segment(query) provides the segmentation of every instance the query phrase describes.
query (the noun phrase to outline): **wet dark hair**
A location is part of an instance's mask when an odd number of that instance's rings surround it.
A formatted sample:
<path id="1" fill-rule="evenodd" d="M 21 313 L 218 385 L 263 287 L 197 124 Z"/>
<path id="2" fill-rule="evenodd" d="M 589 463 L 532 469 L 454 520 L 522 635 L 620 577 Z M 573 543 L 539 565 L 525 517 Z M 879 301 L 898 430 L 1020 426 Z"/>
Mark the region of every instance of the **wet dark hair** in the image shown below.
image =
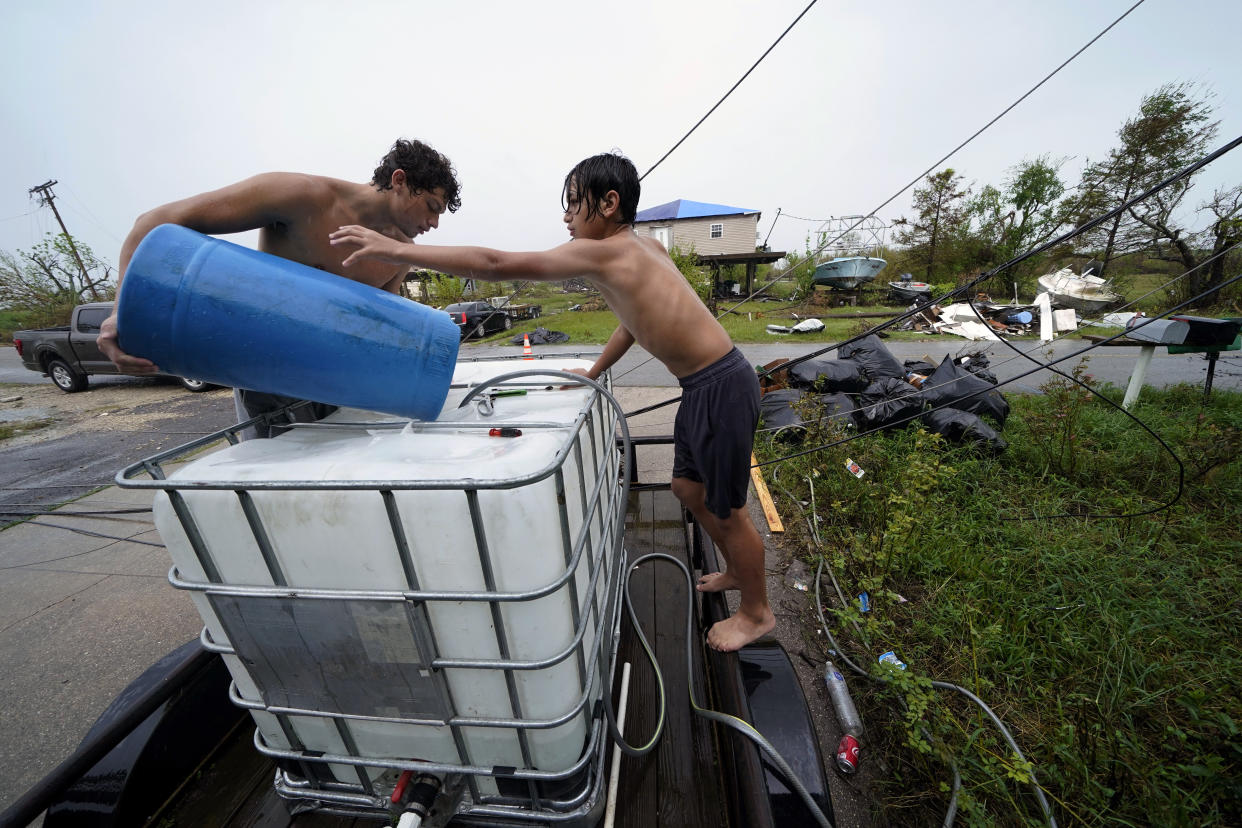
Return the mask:
<path id="1" fill-rule="evenodd" d="M 586 202 L 588 220 L 599 214 L 599 201 L 611 190 L 615 190 L 620 197 L 619 218 L 621 224 L 634 224 L 641 187 L 635 165 L 619 151 L 589 157 L 578 164 L 566 175 L 562 193 L 562 208 L 568 210 L 571 185 L 579 199 Z"/>
<path id="2" fill-rule="evenodd" d="M 398 168 L 405 172 L 407 184 L 412 190 L 432 191 L 437 188 L 443 188 L 446 209 L 454 213 L 461 205 L 460 186 L 456 178 L 456 172 L 447 157 L 420 141 L 398 139 L 374 171 L 372 184 L 381 190 L 391 189 L 391 176 Z"/>

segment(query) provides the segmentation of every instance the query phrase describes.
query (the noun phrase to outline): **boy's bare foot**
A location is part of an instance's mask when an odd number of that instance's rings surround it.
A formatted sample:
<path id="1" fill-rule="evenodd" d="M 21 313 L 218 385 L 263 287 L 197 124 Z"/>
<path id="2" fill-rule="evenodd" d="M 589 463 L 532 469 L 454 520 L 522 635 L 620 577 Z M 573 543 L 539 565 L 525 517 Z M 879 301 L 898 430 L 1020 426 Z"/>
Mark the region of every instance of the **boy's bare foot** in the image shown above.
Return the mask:
<path id="1" fill-rule="evenodd" d="M 700 577 L 696 586 L 697 591 L 709 593 L 741 588 L 739 582 L 727 571 L 706 574 Z"/>
<path id="2" fill-rule="evenodd" d="M 707 639 L 708 645 L 721 652 L 733 652 L 754 641 L 772 631 L 776 625 L 773 613 L 765 606 L 761 619 L 756 619 L 739 611 L 732 616 L 713 625 L 708 632 Z"/>

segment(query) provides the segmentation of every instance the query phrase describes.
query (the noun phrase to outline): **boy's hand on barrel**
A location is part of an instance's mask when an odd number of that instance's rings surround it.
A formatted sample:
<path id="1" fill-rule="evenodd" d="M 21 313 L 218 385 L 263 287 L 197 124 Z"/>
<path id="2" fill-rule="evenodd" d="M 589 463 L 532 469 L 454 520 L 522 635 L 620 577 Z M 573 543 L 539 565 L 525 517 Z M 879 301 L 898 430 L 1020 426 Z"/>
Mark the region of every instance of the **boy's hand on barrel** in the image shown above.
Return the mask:
<path id="1" fill-rule="evenodd" d="M 357 225 L 350 225 L 341 227 L 329 236 L 331 245 L 350 245 L 358 247 L 343 260 L 342 265 L 347 267 L 360 260 L 367 259 L 389 262 L 400 265 L 403 261 L 400 256 L 403 243 L 383 235 L 368 228 Z"/>
<path id="2" fill-rule="evenodd" d="M 150 360 L 130 355 L 121 350 L 118 342 L 115 312 L 101 324 L 100 333 L 97 338 L 97 345 L 104 355 L 113 362 L 122 373 L 131 374 L 153 374 L 158 372 L 158 367 Z"/>

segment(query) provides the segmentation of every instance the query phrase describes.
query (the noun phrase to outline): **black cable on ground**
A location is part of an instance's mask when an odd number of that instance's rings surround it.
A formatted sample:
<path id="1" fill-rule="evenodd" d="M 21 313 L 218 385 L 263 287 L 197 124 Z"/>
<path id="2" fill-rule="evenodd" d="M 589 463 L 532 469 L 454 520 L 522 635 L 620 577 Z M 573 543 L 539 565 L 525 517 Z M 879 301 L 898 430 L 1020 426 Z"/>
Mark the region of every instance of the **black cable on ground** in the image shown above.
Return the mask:
<path id="1" fill-rule="evenodd" d="M 134 543 L 159 548 L 164 548 L 164 544 L 107 534 L 81 528 L 43 522 L 38 520 L 26 520 L 23 525 L 34 525 L 60 529 L 80 534 L 114 541 Z M 0 567 L 1 568 L 15 568 L 13 567 Z"/>
<path id="2" fill-rule="evenodd" d="M 1056 828 L 1056 822 L 1042 788 L 1036 780 L 1033 764 L 1028 761 L 1009 731 L 987 704 L 974 694 L 958 685 L 947 682 L 932 680 L 930 684 L 938 689 L 953 690 L 962 693 L 979 707 L 995 725 L 1011 749 L 1021 762 L 1030 767 L 1030 783 L 1048 825 L 1052 828 Z M 820 600 L 819 585 L 823 567 L 822 555 L 816 572 L 815 597 L 816 610 L 824 630 L 825 634 L 839 658 L 858 674 L 878 683 L 887 683 L 884 678 L 876 676 L 858 666 L 845 653 L 832 634 L 824 616 Z M 957 788 L 960 787 L 960 781 L 956 781 L 948 814 L 946 816 L 946 824 L 951 823 L 956 809 Z M 955 767 L 955 777 L 960 780 Z"/>
<path id="3" fill-rule="evenodd" d="M 150 513 L 152 508 L 131 508 L 107 510 L 73 511 L 58 509 L 55 505 L 40 508 L 42 504 L 7 504 L 21 508 L 13 509 L 0 505 L 0 514 L 32 516 L 48 515 L 91 516 L 105 517 L 118 515 Z"/>

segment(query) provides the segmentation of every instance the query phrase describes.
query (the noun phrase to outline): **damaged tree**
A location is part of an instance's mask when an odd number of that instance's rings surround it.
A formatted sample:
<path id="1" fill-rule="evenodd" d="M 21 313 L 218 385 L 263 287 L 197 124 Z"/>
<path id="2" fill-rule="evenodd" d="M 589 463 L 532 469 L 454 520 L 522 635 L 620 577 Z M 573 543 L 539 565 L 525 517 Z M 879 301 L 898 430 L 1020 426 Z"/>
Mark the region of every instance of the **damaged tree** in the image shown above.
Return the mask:
<path id="1" fill-rule="evenodd" d="M 1079 224 L 1112 209 L 1204 156 L 1218 133 L 1218 121 L 1211 120 L 1213 112 L 1209 94 L 1198 92 L 1192 84 L 1167 84 L 1143 99 L 1137 116 L 1125 122 L 1118 132 L 1119 143 L 1104 160 L 1088 164 L 1083 174 L 1080 192 L 1070 203 Z M 1092 231 L 1086 238 L 1098 252 L 1101 276 L 1112 261 L 1125 254 L 1144 251 L 1156 259 L 1177 264 L 1191 273 L 1175 287 L 1180 301 L 1207 292 L 1205 304 L 1215 300 L 1209 293 L 1224 281 L 1227 266 L 1222 255 L 1204 269 L 1202 264 L 1242 239 L 1242 185 L 1217 189 L 1211 198 L 1199 204 L 1195 213 L 1210 215 L 1209 225 L 1200 230 L 1189 229 L 1178 218 L 1186 212 L 1183 206 L 1197 176 L 1186 177 L 1170 185 Z"/>
<path id="2" fill-rule="evenodd" d="M 16 312 L 20 318 L 19 325 L 26 327 L 43 327 L 67 322 L 74 307 L 87 302 L 112 300 L 115 294 L 112 268 L 96 257 L 91 249 L 79 240 L 76 244 L 66 234 L 50 234 L 28 251 L 19 251 L 17 255 L 0 250 L 0 305 Z"/>
<path id="3" fill-rule="evenodd" d="M 901 227 L 896 236 L 896 242 L 908 246 L 912 264 L 923 267 L 925 273 L 924 280 L 929 283 L 943 281 L 958 270 L 949 254 L 954 243 L 968 227 L 969 219 L 964 202 L 970 193 L 969 187 L 964 185 L 962 176 L 950 167 L 927 177 L 925 186 L 915 188 L 913 192 L 913 206 L 917 214 L 914 219 L 901 218 L 893 223 Z"/>

